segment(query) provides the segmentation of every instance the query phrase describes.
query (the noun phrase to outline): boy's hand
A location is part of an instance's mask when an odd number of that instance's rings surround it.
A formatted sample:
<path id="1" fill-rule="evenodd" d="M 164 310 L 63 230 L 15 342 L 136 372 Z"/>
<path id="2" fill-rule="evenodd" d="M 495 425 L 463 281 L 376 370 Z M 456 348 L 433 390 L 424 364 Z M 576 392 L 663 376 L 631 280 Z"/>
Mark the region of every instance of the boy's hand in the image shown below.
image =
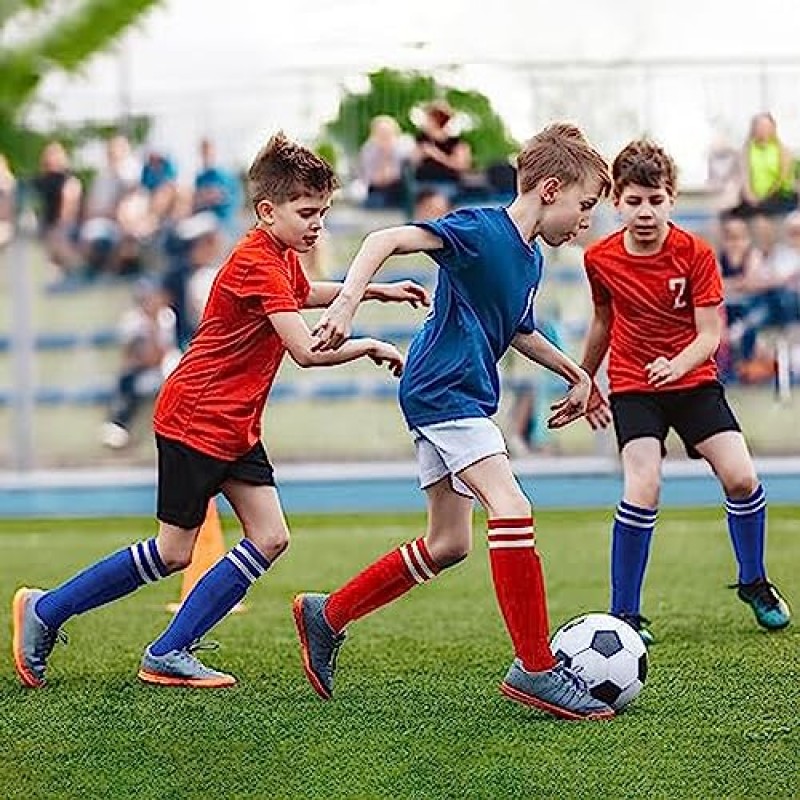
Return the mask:
<path id="1" fill-rule="evenodd" d="M 586 376 L 573 385 L 565 396 L 551 405 L 551 410 L 555 412 L 547 421 L 547 427 L 553 429 L 563 427 L 581 417 L 585 414 L 593 386 L 591 379 Z"/>
<path id="2" fill-rule="evenodd" d="M 393 283 L 374 283 L 369 286 L 367 297 L 383 302 L 408 302 L 413 308 L 430 305 L 430 294 L 427 289 L 411 280 L 404 280 Z"/>
<path id="3" fill-rule="evenodd" d="M 681 378 L 684 374 L 676 364 L 674 360 L 670 360 L 665 357 L 661 356 L 646 365 L 647 377 L 648 383 L 657 388 L 667 385 Z"/>
<path id="4" fill-rule="evenodd" d="M 597 385 L 593 381 L 591 392 L 585 414 L 588 423 L 593 430 L 598 430 L 607 428 L 612 421 L 609 404 Z"/>
<path id="5" fill-rule="evenodd" d="M 311 331 L 315 341 L 311 349 L 315 352 L 321 352 L 338 349 L 349 338 L 352 327 L 352 322 L 357 306 L 354 307 L 340 296 L 336 298 L 322 315 Z"/>
<path id="6" fill-rule="evenodd" d="M 385 364 L 390 371 L 395 377 L 399 377 L 402 373 L 404 364 L 404 357 L 394 345 L 380 341 L 376 341 L 374 346 L 368 356 L 376 365 L 381 366 Z"/>

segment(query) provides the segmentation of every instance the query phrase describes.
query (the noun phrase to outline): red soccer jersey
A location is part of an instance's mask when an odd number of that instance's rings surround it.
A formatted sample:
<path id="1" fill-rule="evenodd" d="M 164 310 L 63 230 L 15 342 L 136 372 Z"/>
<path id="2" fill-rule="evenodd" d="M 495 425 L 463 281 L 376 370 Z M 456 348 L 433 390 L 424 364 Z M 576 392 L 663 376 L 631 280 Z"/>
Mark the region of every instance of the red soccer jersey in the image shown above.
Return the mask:
<path id="1" fill-rule="evenodd" d="M 697 336 L 693 312 L 696 307 L 720 305 L 723 298 L 721 277 L 713 251 L 702 239 L 670 224 L 670 229 L 661 250 L 657 254 L 641 256 L 628 253 L 624 246 L 623 231 L 616 232 L 590 246 L 585 253 L 585 266 L 595 305 L 611 305 L 612 316 L 608 372 L 611 392 L 664 391 L 694 387 L 714 380 L 718 374 L 713 356 L 676 381 L 658 389 L 647 383 L 646 365 L 661 355 L 671 360 Z"/>
<path id="2" fill-rule="evenodd" d="M 285 352 L 285 347 L 270 323 L 268 314 L 297 311 L 306 303 L 310 287 L 294 250 L 281 251 L 276 243 L 262 230 L 254 228 L 240 241 L 218 273 L 211 290 L 201 323 L 187 351 L 162 388 L 155 407 L 154 428 L 159 435 L 180 441 L 197 450 L 222 460 L 234 460 L 248 451 L 260 439 L 262 413 L 271 387 Z"/>

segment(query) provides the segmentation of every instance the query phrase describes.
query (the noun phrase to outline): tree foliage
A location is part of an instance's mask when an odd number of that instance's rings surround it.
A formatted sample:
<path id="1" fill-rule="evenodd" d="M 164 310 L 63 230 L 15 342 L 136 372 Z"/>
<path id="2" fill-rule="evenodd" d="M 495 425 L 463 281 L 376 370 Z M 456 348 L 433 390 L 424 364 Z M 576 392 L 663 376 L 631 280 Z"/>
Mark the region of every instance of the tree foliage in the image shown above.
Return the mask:
<path id="1" fill-rule="evenodd" d="M 27 112 L 36 99 L 37 91 L 45 78 L 56 72 L 77 73 L 95 55 L 108 49 L 133 25 L 163 0 L 11 0 L 0 2 L 0 40 L 4 41 L 0 55 L 0 152 L 4 152 L 16 169 L 23 171 L 32 167 L 41 145 L 41 134 L 29 129 L 25 121 Z"/>
<path id="2" fill-rule="evenodd" d="M 415 71 L 403 72 L 390 69 L 382 69 L 368 75 L 369 86 L 365 92 L 348 92 L 342 97 L 336 118 L 325 126 L 324 138 L 329 139 L 349 157 L 353 157 L 368 136 L 371 118 L 382 113 L 393 116 L 405 132 L 412 133 L 417 129 L 412 116 L 414 109 L 433 99 L 446 99 L 455 110 L 469 119 L 470 124 L 462 137 L 470 144 L 476 167 L 482 167 L 503 160 L 517 149 L 517 144 L 509 134 L 503 121 L 495 112 L 486 96 L 476 91 L 468 91 L 442 85 L 432 77 Z"/>

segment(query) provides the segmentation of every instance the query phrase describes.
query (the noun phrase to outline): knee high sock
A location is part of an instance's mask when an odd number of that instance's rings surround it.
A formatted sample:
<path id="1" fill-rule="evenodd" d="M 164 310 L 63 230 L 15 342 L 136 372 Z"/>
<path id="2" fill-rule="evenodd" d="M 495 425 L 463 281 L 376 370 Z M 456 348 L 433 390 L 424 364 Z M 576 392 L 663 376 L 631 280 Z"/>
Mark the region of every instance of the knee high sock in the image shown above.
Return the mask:
<path id="1" fill-rule="evenodd" d="M 422 537 L 392 551 L 380 558 L 328 597 L 324 611 L 327 621 L 336 632 L 341 632 L 347 624 L 358 619 L 398 598 L 415 586 L 424 583 L 438 575 L 441 569 L 432 558 Z"/>
<path id="2" fill-rule="evenodd" d="M 160 656 L 170 651 L 183 649 L 199 639 L 224 617 L 243 598 L 250 587 L 270 567 L 270 561 L 246 538 L 239 543 L 204 574 L 183 602 L 179 610 L 165 631 L 149 648 L 153 655 Z"/>
<path id="3" fill-rule="evenodd" d="M 763 487 L 760 483 L 749 497 L 739 500 L 727 498 L 725 503 L 729 532 L 739 568 L 738 583 L 750 583 L 766 575 L 764 560 L 766 517 L 766 499 Z"/>
<path id="4" fill-rule="evenodd" d="M 534 672 L 551 669 L 555 663 L 549 644 L 549 625 L 544 580 L 540 558 L 535 548 L 533 516 L 517 518 L 497 518 L 488 520 L 488 535 L 490 564 L 497 600 L 517 656 L 526 670 Z"/>
<path id="5" fill-rule="evenodd" d="M 611 614 L 629 614 L 636 615 L 640 614 L 641 594 L 649 554 L 650 545 L 657 517 L 657 509 L 649 509 L 636 506 L 622 499 L 617 508 L 612 530 L 611 581 L 612 588 L 611 607 Z"/>
<path id="6" fill-rule="evenodd" d="M 155 539 L 149 539 L 119 551 L 92 565 L 58 587 L 45 593 L 37 602 L 34 611 L 44 624 L 52 628 L 58 628 L 74 615 L 80 614 L 129 594 L 146 583 L 154 582 L 167 575 L 167 571 L 158 552 Z"/>

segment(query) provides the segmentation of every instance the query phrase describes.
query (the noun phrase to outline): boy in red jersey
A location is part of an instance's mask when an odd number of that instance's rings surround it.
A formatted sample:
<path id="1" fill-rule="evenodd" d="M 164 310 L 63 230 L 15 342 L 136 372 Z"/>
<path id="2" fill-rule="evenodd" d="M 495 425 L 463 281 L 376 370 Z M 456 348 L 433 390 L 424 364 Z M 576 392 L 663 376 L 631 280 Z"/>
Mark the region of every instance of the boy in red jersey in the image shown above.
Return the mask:
<path id="1" fill-rule="evenodd" d="M 593 377 L 609 351 L 610 405 L 624 472 L 624 495 L 616 511 L 612 537 L 611 578 L 611 613 L 633 624 L 648 645 L 654 640 L 640 611 L 641 592 L 658 505 L 665 438 L 670 428 L 674 429 L 692 457 L 702 457 L 709 463 L 724 489 L 729 531 L 739 568 L 737 595 L 750 605 L 759 624 L 770 630 L 786 627 L 790 620 L 789 608 L 766 576 L 764 561 L 766 499 L 738 423 L 718 381 L 714 356 L 720 341 L 722 322 L 720 308 L 723 298 L 720 272 L 710 245 L 669 221 L 676 194 L 676 166 L 668 154 L 654 142 L 634 140 L 619 153 L 612 166 L 613 198 L 624 227 L 586 249 L 585 265 L 593 296 L 594 314 L 584 349 L 583 368 Z M 594 428 L 609 423 L 608 405 L 595 404 L 587 416 Z"/>
<path id="2" fill-rule="evenodd" d="M 232 252 L 215 279 L 202 321 L 186 353 L 157 398 L 154 423 L 158 453 L 158 537 L 132 545 L 93 565 L 55 589 L 45 592 L 22 587 L 13 601 L 13 653 L 21 683 L 35 688 L 45 684 L 46 663 L 64 623 L 71 617 L 117 599 L 187 566 L 210 499 L 222 492 L 242 524 L 244 538 L 201 578 L 163 634 L 146 649 L 138 676 L 147 683 L 176 686 L 219 687 L 235 684 L 233 676 L 205 667 L 193 653 L 201 637 L 243 598 L 248 589 L 286 549 L 289 536 L 277 493 L 272 468 L 260 438 L 262 414 L 270 388 L 286 351 L 302 367 L 335 365 L 366 357 L 400 375 L 404 361 L 394 345 L 371 339 L 355 339 L 333 352 L 316 352 L 300 309 L 328 306 L 339 294 L 340 283 L 308 283 L 297 257 L 317 243 L 338 180 L 328 164 L 313 153 L 277 133 L 256 158 L 249 171 L 251 197 L 258 220 Z M 428 304 L 425 289 L 409 282 L 371 285 L 365 298 Z"/>

